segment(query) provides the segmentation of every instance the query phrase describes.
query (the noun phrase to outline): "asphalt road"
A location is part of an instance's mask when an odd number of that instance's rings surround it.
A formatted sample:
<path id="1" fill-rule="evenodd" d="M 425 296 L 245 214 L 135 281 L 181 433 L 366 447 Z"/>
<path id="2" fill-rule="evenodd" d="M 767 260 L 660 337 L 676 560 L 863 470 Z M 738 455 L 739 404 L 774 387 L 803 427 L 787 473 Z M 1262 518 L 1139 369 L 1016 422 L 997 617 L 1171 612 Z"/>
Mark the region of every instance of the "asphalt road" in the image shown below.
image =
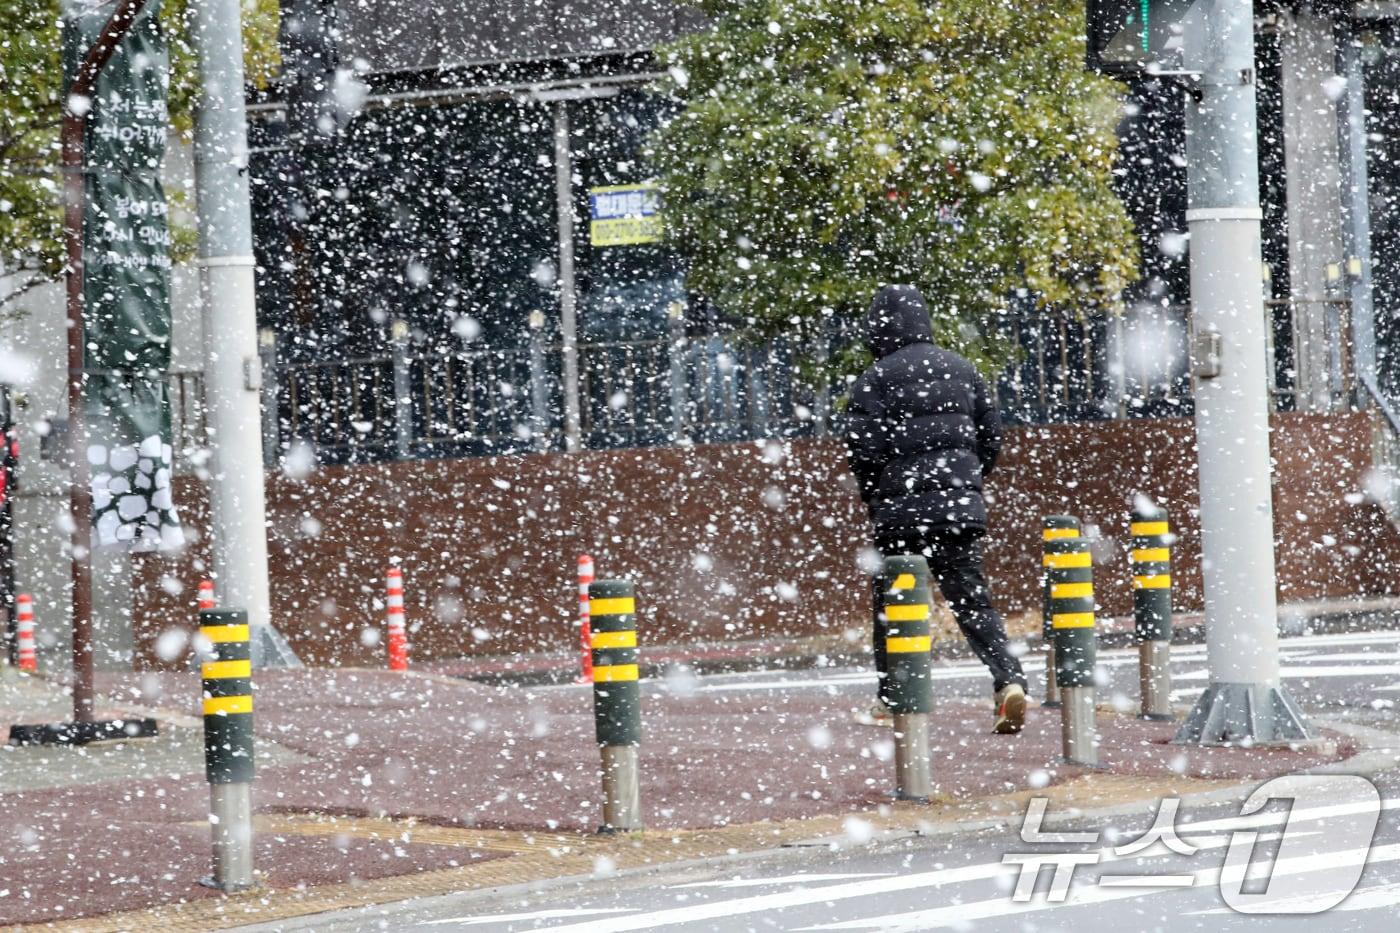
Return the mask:
<path id="1" fill-rule="evenodd" d="M 1181 841 L 1134 850 L 1131 846 L 1153 823 L 1152 814 L 1101 818 L 1087 825 L 1045 820 L 1057 833 L 1073 829 L 1089 835 L 1072 841 L 1029 842 L 1015 829 L 871 840 L 855 821 L 845 837 L 777 853 L 643 873 L 600 877 L 514 891 L 478 892 L 336 913 L 256 929 L 483 931 L 548 930 L 597 933 L 660 929 L 682 931 L 863 930 L 1113 931 L 1250 930 L 1383 931 L 1400 930 L 1400 781 L 1399 768 L 1365 779 L 1340 775 L 1279 789 L 1279 799 L 1244 817 L 1238 802 L 1186 807 L 1170 821 Z M 1282 668 L 1288 687 L 1307 711 L 1399 733 L 1394 706 L 1400 699 L 1400 631 L 1293 638 L 1282 642 Z M 721 691 L 822 690 L 856 696 L 873 692 L 873 675 L 848 669 L 694 677 L 681 674 L 648 685 L 651 690 Z M 1101 695 L 1130 708 L 1136 695 L 1136 652 L 1112 651 L 1099 655 L 1105 680 Z M 1206 684 L 1205 646 L 1187 646 L 1173 652 L 1174 696 L 1185 704 Z M 936 687 L 943 695 L 980 696 L 988 691 L 985 673 L 975 662 L 938 666 Z M 1042 665 L 1028 657 L 1033 695 L 1039 696 Z M 1259 915 L 1237 913 L 1252 896 L 1268 901 Z M 1055 858 L 1037 870 L 1023 867 L 1027 855 Z"/>
<path id="2" fill-rule="evenodd" d="M 1314 711 L 1366 710 L 1375 713 L 1393 713 L 1400 701 L 1400 632 L 1390 631 L 1306 636 L 1280 641 L 1280 663 L 1286 683 L 1297 702 Z M 701 691 L 816 690 L 874 697 L 875 678 L 873 672 L 845 668 L 825 670 L 780 672 L 764 671 L 692 679 L 683 673 L 649 684 L 649 690 L 694 689 Z M 1098 692 L 1102 700 L 1116 704 L 1124 711 L 1137 709 L 1138 659 L 1135 649 L 1099 651 L 1099 670 L 1105 679 Z M 935 695 L 991 698 L 991 682 L 984 668 L 973 661 L 934 663 Z M 1175 646 L 1172 653 L 1173 703 L 1189 704 L 1208 683 L 1206 645 Z M 1021 659 L 1031 684 L 1032 699 L 1043 698 L 1044 673 L 1043 654 L 1033 653 Z"/>

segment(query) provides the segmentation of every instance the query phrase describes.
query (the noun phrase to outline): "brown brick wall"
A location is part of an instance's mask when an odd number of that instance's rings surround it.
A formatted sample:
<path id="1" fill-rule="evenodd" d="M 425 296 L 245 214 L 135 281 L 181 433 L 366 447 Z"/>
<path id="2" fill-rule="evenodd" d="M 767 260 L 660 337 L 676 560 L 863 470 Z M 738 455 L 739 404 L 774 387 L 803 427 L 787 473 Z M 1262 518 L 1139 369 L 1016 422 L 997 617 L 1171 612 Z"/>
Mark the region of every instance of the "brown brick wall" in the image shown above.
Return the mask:
<path id="1" fill-rule="evenodd" d="M 272 475 L 268 488 L 275 621 L 303 656 L 316 662 L 377 663 L 382 649 L 362 645 L 362 630 L 382 625 L 382 575 L 392 554 L 405 570 L 415 658 L 566 648 L 576 607 L 573 574 L 578 553 L 592 553 L 602 576 L 627 576 L 637 581 L 647 640 L 654 643 L 814 634 L 863 625 L 867 596 L 857 559 L 868 531 L 838 442 L 806 439 L 785 444 L 738 444 L 321 468 L 303 482 Z M 1124 614 L 1131 605 L 1124 557 L 1127 505 L 1134 491 L 1164 497 L 1180 539 L 1175 554 L 1178 609 L 1200 607 L 1193 426 L 1188 418 L 1015 429 L 989 489 L 993 515 L 988 562 L 996 600 L 1005 611 L 1032 609 L 1037 602 L 1038 520 L 1047 512 L 1070 511 L 1102 530 L 1097 591 L 1107 613 Z M 1369 415 L 1282 415 L 1275 421 L 1276 517 L 1281 598 L 1290 601 L 1400 590 L 1400 539 L 1375 507 L 1358 499 L 1370 461 Z M 178 560 L 138 558 L 139 641 L 148 660 L 155 637 L 168 625 L 187 624 L 206 549 L 201 539 Z M 178 488 L 187 523 L 198 530 L 207 522 L 203 488 L 188 478 Z"/>

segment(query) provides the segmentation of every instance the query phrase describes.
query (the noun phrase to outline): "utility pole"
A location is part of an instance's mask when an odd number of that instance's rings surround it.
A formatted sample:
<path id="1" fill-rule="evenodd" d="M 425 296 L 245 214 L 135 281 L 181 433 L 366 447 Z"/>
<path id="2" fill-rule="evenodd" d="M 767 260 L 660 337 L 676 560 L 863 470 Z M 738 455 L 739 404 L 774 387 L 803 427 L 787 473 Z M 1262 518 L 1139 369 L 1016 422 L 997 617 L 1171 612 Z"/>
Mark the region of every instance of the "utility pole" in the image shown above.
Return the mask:
<path id="1" fill-rule="evenodd" d="M 1263 297 L 1252 0 L 1200 0 L 1185 21 L 1186 68 L 1194 77 L 1186 107 L 1193 360 L 1209 684 L 1174 740 L 1179 743 L 1222 744 L 1279 743 L 1309 738 L 1303 715 L 1281 684 L 1278 656 L 1276 588 L 1267 395 L 1266 327 Z"/>
<path id="2" fill-rule="evenodd" d="M 572 182 L 573 169 L 570 125 L 567 96 L 549 97 L 541 94 L 536 97 L 542 100 L 553 100 L 556 180 L 556 199 L 558 215 L 559 257 L 558 281 L 560 294 L 561 324 L 561 348 L 563 377 L 565 450 L 573 453 L 582 449 L 580 382 L 580 352 L 577 319 L 577 288 L 575 274 L 574 210 Z"/>
<path id="3" fill-rule="evenodd" d="M 205 352 L 205 395 L 213 454 L 211 486 L 213 563 L 225 606 L 248 612 L 254 666 L 301 666 L 299 661 L 272 625 L 269 589 L 260 399 L 261 378 L 256 320 L 240 8 L 239 0 L 191 0 L 190 15 L 192 39 L 199 64 L 200 92 L 195 128 L 194 147 Z"/>

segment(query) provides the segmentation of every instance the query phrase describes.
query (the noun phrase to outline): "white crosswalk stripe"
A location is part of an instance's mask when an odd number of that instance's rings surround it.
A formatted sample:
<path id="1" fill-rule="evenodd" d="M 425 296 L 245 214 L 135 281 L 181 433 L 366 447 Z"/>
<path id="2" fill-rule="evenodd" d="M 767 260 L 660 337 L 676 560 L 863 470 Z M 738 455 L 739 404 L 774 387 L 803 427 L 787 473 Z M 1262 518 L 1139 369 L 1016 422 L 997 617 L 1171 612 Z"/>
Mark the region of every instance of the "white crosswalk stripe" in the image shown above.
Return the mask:
<path id="1" fill-rule="evenodd" d="M 772 877 L 719 879 L 675 885 L 679 889 L 712 888 L 728 889 L 820 883 L 834 881 L 848 881 L 866 877 L 889 877 L 888 873 L 863 873 L 821 874 L 811 873 Z"/>
<path id="2" fill-rule="evenodd" d="M 1033 901 L 1018 903 L 1004 897 L 964 904 L 803 927 L 807 931 L 850 930 L 912 931 L 962 926 L 974 920 L 1038 912 L 1050 909 L 1062 910 L 1125 899 L 1160 895 L 1181 889 L 1096 887 L 1077 889 L 1071 900 L 1060 903 Z M 1261 861 L 1251 863 L 1246 871 L 1272 868 L 1271 879 L 1307 873 L 1342 864 L 1366 863 L 1371 865 L 1400 860 L 1400 843 L 1371 849 L 1355 849 L 1280 860 L 1272 863 Z M 1193 871 L 1196 887 L 1214 887 L 1226 882 L 1237 882 L 1246 873 L 1214 867 Z"/>
<path id="3" fill-rule="evenodd" d="M 1360 888 L 1339 905 L 1329 908 L 1333 911 L 1364 911 L 1400 905 L 1400 883 Z M 1308 913 L 1310 909 L 1330 903 L 1330 899 L 1320 902 L 1320 898 L 1293 898 L 1279 901 L 1277 907 L 1300 913 Z M 1190 912 L 1185 916 L 1222 915 L 1234 915 L 1234 910 L 1222 907 Z"/>
<path id="4" fill-rule="evenodd" d="M 1389 643 L 1396 641 L 1392 633 L 1365 633 L 1365 639 L 1350 634 L 1338 636 L 1312 636 L 1298 640 L 1302 644 L 1283 643 L 1281 676 L 1286 678 L 1371 676 L 1400 674 L 1400 652 L 1391 651 L 1327 653 L 1317 650 L 1330 644 L 1349 645 L 1368 642 Z M 768 672 L 755 672 L 755 676 L 766 675 L 768 680 L 740 675 L 720 680 L 701 680 L 701 692 L 733 692 L 753 690 L 796 690 L 854 686 L 875 683 L 874 672 L 860 670 L 802 677 L 777 678 Z M 933 667 L 931 678 L 936 681 L 985 678 L 985 668 L 976 660 L 968 659 Z M 1138 665 L 1137 651 L 1116 649 L 1100 653 L 1099 666 L 1110 669 Z M 1172 657 L 1175 662 L 1204 660 L 1206 645 L 1173 647 Z M 1176 673 L 1174 679 L 1184 682 L 1209 680 L 1209 671 L 1203 667 Z M 1023 658 L 1023 666 L 1028 674 L 1044 671 L 1043 656 L 1035 654 Z M 1195 694 L 1183 691 L 1173 695 L 1174 699 Z"/>
<path id="5" fill-rule="evenodd" d="M 1280 676 L 1287 679 L 1333 678 L 1342 677 L 1369 677 L 1400 674 L 1400 664 L 1348 665 L 1319 664 L 1314 666 L 1285 666 L 1280 668 Z M 1204 668 L 1173 674 L 1174 680 L 1183 681 L 1209 680 L 1209 672 Z"/>
<path id="6" fill-rule="evenodd" d="M 807 905 L 815 901 L 830 903 L 981 880 L 1004 878 L 1015 874 L 1016 868 L 999 861 L 889 877 L 869 878 L 811 888 L 801 885 L 787 890 L 727 900 L 716 900 L 621 917 L 612 917 L 552 928 L 557 933 L 622 933 L 688 923 L 701 923 L 760 912 L 769 912 Z M 1290 813 L 1270 812 L 1178 825 L 1178 832 L 1199 850 L 1222 849 L 1230 845 L 1230 831 L 1287 824 L 1293 826 L 1375 808 L 1373 803 L 1344 803 L 1298 810 Z M 922 929 L 965 922 L 978 916 L 996 916 L 993 905 L 1002 913 L 1024 912 L 1021 908 L 1042 909 L 1016 903 L 1006 896 L 963 906 L 991 912 L 966 916 L 950 913 L 945 923 L 936 912 L 919 911 L 919 920 L 906 922 L 905 915 L 893 915 L 815 929 L 871 928 Z M 1157 858 L 1148 851 L 1129 858 L 1119 858 L 1111 847 L 1098 848 L 1099 864 L 1118 862 L 1126 866 Z M 1373 861 L 1400 859 L 1400 845 L 1377 848 Z M 1142 896 L 1142 889 L 1110 889 L 1114 898 Z M 1220 867 L 1194 872 L 1199 878 L 1220 878 Z M 1400 799 L 1382 800 L 1381 810 L 1400 809 Z M 1317 858 L 1334 859 L 1345 857 L 1345 853 L 1331 853 Z M 1276 837 L 1277 833 L 1260 833 L 1260 842 Z"/>

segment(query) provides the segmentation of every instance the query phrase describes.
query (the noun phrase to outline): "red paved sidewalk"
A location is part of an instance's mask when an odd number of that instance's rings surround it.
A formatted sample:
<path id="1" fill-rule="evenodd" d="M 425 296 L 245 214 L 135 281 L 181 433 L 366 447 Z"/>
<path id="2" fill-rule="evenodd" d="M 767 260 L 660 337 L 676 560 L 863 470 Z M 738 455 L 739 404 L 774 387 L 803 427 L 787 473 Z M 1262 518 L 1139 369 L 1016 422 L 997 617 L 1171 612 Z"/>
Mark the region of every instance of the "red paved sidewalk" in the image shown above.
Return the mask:
<path id="1" fill-rule="evenodd" d="M 589 689 L 488 685 L 438 676 L 358 670 L 266 672 L 257 676 L 256 716 L 258 739 L 282 746 L 282 763 L 260 768 L 254 803 L 259 813 L 325 813 L 409 817 L 448 826 L 591 831 L 599 821 L 599 792 Z M 892 786 L 891 736 L 886 728 L 857 725 L 850 714 L 851 699 L 809 690 L 706 692 L 647 696 L 642 756 L 644 816 L 649 829 L 699 828 L 749 821 L 793 819 L 872 808 Z M 207 789 L 201 771 L 174 773 L 154 766 L 130 780 L 0 794 L 0 924 L 138 908 L 175 900 L 212 896 L 194 882 L 208 869 Z M 1054 712 L 1032 709 L 1026 733 L 1018 737 L 989 736 L 990 705 L 949 702 L 932 718 L 938 791 L 964 801 L 1061 781 L 1082 772 L 1059 764 L 1059 721 Z M 420 871 L 498 854 L 404 841 L 260 835 L 259 864 L 273 885 L 314 884 Z M 1277 750 L 1179 749 L 1165 744 L 1174 727 L 1105 715 L 1102 760 L 1115 773 L 1259 778 L 1315 765 L 1348 753 L 1346 743 L 1332 756 Z M 187 673 L 102 677 L 100 687 L 107 695 L 195 715 L 199 678 Z M 40 787 L 86 751 L 64 750 L 24 759 Z M 0 768 L 15 766 L 19 759 L 0 752 Z"/>

